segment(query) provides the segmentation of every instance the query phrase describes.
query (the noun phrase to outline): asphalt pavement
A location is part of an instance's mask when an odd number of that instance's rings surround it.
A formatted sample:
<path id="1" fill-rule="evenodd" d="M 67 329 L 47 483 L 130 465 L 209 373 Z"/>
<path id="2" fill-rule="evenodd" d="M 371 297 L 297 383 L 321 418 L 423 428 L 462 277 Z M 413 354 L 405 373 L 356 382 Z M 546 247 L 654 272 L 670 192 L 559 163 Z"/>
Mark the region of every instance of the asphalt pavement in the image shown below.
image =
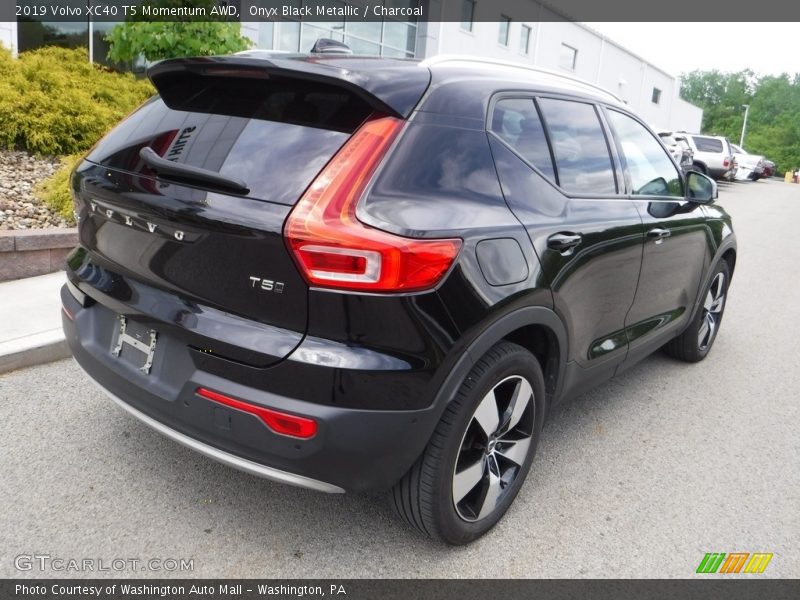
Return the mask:
<path id="1" fill-rule="evenodd" d="M 405 528 L 382 497 L 322 494 L 265 481 L 222 466 L 167 440 L 123 412 L 92 385 L 74 362 L 68 360 L 0 375 L 0 577 L 172 576 L 213 577 L 691 577 L 706 552 L 766 552 L 775 554 L 764 574 L 737 577 L 800 577 L 800 293 L 798 225 L 800 221 L 800 186 L 774 181 L 723 185 L 719 201 L 733 216 L 739 240 L 739 256 L 721 332 L 709 357 L 698 365 L 685 365 L 658 353 L 615 380 L 554 411 L 544 433 L 531 474 L 510 512 L 492 533 L 466 548 L 448 548 Z M 162 570 L 191 559 L 193 569 L 149 571 L 144 563 L 131 568 L 129 560 L 161 560 Z M 111 570 L 81 572 L 69 560 L 91 559 Z M 50 559 L 30 560 L 31 555 L 48 555 Z"/>

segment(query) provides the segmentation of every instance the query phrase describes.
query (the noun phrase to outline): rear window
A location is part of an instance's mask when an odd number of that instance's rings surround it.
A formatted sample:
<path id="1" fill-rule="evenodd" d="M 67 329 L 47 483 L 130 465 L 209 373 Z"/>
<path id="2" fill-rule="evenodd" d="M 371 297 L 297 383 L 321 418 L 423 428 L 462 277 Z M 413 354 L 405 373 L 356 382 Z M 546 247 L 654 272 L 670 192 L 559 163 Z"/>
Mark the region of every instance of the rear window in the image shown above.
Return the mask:
<path id="1" fill-rule="evenodd" d="M 615 194 L 617 190 L 615 177 L 608 144 L 594 107 L 589 104 L 571 101 L 544 98 L 539 100 L 543 116 L 550 134 L 550 141 L 555 155 L 558 184 L 567 192 L 590 194 Z"/>
<path id="2" fill-rule="evenodd" d="M 532 98 L 522 99 L 511 98 L 498 101 L 493 112 L 491 130 L 510 146 L 520 156 L 529 163 L 537 168 L 551 180 L 555 182 L 555 173 L 549 147 L 541 121 Z"/>
<path id="3" fill-rule="evenodd" d="M 718 153 L 723 151 L 723 145 L 721 140 L 714 138 L 694 136 L 693 138 L 698 151 Z"/>
<path id="4" fill-rule="evenodd" d="M 160 83 L 160 96 L 152 99 L 109 134 L 88 156 L 88 160 L 113 168 L 149 176 L 155 175 L 139 157 L 140 150 L 147 145 L 160 156 L 171 161 L 209 170 L 244 181 L 250 189 L 250 197 L 285 204 L 294 204 L 317 174 L 371 112 L 370 107 L 357 96 L 334 86 L 285 78 L 222 77 L 185 74 Z"/>

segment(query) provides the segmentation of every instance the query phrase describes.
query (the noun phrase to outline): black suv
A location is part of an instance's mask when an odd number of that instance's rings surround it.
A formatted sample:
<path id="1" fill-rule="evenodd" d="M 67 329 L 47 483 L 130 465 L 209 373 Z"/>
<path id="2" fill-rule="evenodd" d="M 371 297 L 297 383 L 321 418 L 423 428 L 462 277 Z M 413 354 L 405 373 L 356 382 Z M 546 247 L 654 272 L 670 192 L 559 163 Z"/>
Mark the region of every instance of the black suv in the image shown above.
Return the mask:
<path id="1" fill-rule="evenodd" d="M 62 291 L 64 330 L 77 362 L 122 408 L 167 436 L 219 461 L 266 478 L 328 492 L 390 490 L 399 515 L 425 533 L 453 544 L 467 543 L 489 530 L 512 504 L 530 467 L 545 417 L 554 404 L 605 381 L 661 347 L 680 360 L 699 361 L 708 353 L 718 332 L 737 253 L 729 216 L 713 202 L 716 184 L 700 173 L 681 174 L 656 135 L 612 95 L 587 83 L 530 68 L 451 58 L 424 62 L 326 55 L 267 55 L 254 52 L 230 57 L 171 60 L 156 64 L 148 74 L 159 92 L 92 149 L 72 177 L 81 244 L 68 258 L 68 282 Z"/>

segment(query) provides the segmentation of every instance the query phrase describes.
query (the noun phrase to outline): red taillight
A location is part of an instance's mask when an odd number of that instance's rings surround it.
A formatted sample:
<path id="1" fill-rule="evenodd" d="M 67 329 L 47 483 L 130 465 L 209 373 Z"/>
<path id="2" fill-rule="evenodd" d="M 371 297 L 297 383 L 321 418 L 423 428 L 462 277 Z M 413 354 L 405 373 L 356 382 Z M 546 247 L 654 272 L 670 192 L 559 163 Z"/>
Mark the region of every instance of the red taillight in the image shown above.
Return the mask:
<path id="1" fill-rule="evenodd" d="M 357 204 L 382 158 L 402 128 L 403 121 L 392 117 L 378 117 L 369 120 L 361 126 L 317 177 L 296 205 L 286 222 L 284 234 L 290 249 L 304 276 L 310 284 L 323 287 L 381 292 L 416 291 L 433 287 L 450 268 L 461 246 L 461 239 L 428 240 L 405 238 L 370 227 L 357 220 L 356 213 Z"/>
<path id="2" fill-rule="evenodd" d="M 205 388 L 197 388 L 196 393 L 201 397 L 257 416 L 271 429 L 277 433 L 293 437 L 305 439 L 313 437 L 317 431 L 317 423 L 312 419 L 298 416 L 277 411 L 242 401 Z"/>
<path id="3" fill-rule="evenodd" d="M 723 167 L 728 167 L 729 165 L 729 160 L 728 158 L 724 158 L 723 165 Z"/>

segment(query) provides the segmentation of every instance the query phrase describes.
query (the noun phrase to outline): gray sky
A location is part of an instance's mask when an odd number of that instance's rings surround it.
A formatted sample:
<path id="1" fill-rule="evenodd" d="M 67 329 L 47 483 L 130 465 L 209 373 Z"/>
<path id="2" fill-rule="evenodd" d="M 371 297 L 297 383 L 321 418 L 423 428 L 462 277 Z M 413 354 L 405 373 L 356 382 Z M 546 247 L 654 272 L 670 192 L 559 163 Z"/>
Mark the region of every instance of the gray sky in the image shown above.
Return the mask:
<path id="1" fill-rule="evenodd" d="M 739 71 L 748 68 L 760 74 L 800 73 L 800 23 L 683 23 L 585 23 L 673 76 L 696 69 L 706 70 Z"/>

